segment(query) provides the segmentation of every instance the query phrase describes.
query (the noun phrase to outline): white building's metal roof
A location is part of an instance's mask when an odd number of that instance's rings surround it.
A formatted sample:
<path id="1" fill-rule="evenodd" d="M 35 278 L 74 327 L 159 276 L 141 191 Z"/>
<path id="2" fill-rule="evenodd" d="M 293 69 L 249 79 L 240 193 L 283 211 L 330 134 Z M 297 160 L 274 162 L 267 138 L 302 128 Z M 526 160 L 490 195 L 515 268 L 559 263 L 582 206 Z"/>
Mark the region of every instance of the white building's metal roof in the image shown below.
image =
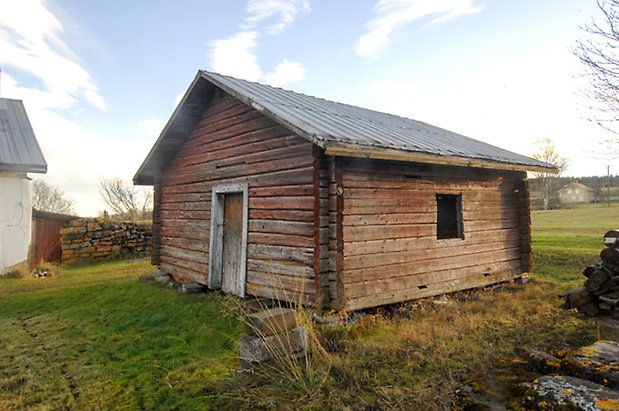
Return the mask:
<path id="1" fill-rule="evenodd" d="M 47 169 L 47 164 L 30 123 L 22 101 L 12 99 L 0 98 L 0 171 L 46 173 Z"/>

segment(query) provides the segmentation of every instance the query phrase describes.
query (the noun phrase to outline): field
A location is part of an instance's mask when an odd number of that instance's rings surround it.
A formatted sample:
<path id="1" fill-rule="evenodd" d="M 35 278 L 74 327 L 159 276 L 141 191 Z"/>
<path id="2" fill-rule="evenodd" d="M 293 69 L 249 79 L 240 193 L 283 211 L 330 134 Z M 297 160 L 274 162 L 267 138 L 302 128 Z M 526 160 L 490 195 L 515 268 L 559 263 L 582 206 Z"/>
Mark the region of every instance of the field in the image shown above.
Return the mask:
<path id="1" fill-rule="evenodd" d="M 254 408 L 446 409 L 451 406 L 455 390 L 464 382 L 512 361 L 524 349 L 572 348 L 594 341 L 597 335 L 596 321 L 578 317 L 574 312 L 562 310 L 556 294 L 581 284 L 583 267 L 597 258 L 605 231 L 619 223 L 619 206 L 594 205 L 575 209 L 532 212 L 535 269 L 529 285 L 468 292 L 384 308 L 365 313 L 355 324 L 330 328 L 315 328 L 317 341 L 323 349 L 304 371 L 243 373 L 236 371 L 238 340 L 242 333 L 238 301 L 215 293 L 182 295 L 151 280 L 153 268 L 146 262 L 119 261 L 88 266 L 59 268 L 53 277 L 45 279 L 0 279 L 0 409 L 222 409 Z"/>

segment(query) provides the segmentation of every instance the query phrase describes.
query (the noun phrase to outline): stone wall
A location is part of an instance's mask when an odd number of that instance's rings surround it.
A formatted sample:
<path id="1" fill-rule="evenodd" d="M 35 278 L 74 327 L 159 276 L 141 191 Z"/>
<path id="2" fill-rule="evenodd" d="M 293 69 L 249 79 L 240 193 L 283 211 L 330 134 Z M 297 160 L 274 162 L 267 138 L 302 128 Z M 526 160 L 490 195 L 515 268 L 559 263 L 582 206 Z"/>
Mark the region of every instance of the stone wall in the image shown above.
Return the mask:
<path id="1" fill-rule="evenodd" d="M 61 259 L 62 263 L 80 262 L 113 258 L 144 255 L 150 253 L 152 233 L 152 226 L 148 224 L 143 224 L 113 221 L 102 218 L 81 218 L 70 221 L 61 229 L 62 255 Z"/>

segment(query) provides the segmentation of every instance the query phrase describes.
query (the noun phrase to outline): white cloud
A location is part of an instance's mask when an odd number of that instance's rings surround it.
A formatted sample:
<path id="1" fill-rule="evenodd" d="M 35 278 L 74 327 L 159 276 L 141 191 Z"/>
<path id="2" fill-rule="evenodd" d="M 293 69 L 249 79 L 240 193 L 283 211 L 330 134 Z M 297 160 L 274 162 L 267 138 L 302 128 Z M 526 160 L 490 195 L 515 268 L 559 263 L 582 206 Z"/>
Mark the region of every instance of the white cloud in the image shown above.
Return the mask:
<path id="1" fill-rule="evenodd" d="M 556 141 L 558 150 L 562 155 L 571 159 L 568 175 L 588 175 L 605 172 L 602 162 L 593 160 L 592 150 L 595 146 L 595 141 L 610 134 L 585 119 L 586 115 L 579 106 L 580 97 L 573 93 L 584 79 L 576 78 L 570 74 L 578 71 L 578 63 L 568 50 L 552 49 L 531 50 L 492 62 L 487 62 L 438 87 L 423 81 L 416 82 L 407 79 L 376 82 L 368 86 L 368 96 L 365 105 L 377 110 L 396 114 L 426 122 L 513 151 L 526 155 L 534 154 L 533 143 L 540 138 L 548 137 Z"/>
<path id="2" fill-rule="evenodd" d="M 209 62 L 212 70 L 219 73 L 251 81 L 263 81 L 275 86 L 281 86 L 304 79 L 305 70 L 301 64 L 283 59 L 271 73 L 264 74 L 257 57 L 256 50 L 258 46 L 258 40 L 266 34 L 277 35 L 292 24 L 300 13 L 310 13 L 310 0 L 249 0 L 247 4 L 245 21 L 241 26 L 243 30 L 227 38 L 210 42 Z"/>
<path id="3" fill-rule="evenodd" d="M 410 23 L 427 17 L 436 16 L 424 26 L 444 23 L 462 15 L 480 13 L 485 7 L 474 4 L 475 0 L 381 0 L 374 6 L 374 13 L 378 16 L 365 24 L 366 32 L 358 40 L 355 46 L 355 50 L 360 57 L 371 57 L 377 55 L 389 44 L 391 37 L 396 30 Z"/>
<path id="4" fill-rule="evenodd" d="M 185 89 L 177 94 L 174 100 L 173 107 L 176 108 L 179 104 L 185 95 L 186 91 Z"/>
<path id="5" fill-rule="evenodd" d="M 63 33 L 63 27 L 59 20 L 47 9 L 41 0 L 0 0 L 0 51 L 0 65 L 24 71 L 39 79 L 47 90 L 55 96 L 55 100 L 46 99 L 47 108 L 66 108 L 76 104 L 81 99 L 102 111 L 106 108 L 105 102 L 90 74 L 79 63 L 77 58 L 60 37 Z"/>
<path id="6" fill-rule="evenodd" d="M 258 33 L 254 31 L 243 31 L 236 34 L 229 38 L 212 41 L 211 46 L 210 59 L 213 70 L 219 73 L 252 81 L 258 81 L 262 76 L 262 71 L 257 62 L 257 58 L 253 50 L 257 44 Z"/>
<path id="7" fill-rule="evenodd" d="M 265 75 L 263 80 L 268 84 L 277 87 L 283 86 L 287 84 L 302 80 L 304 77 L 305 70 L 301 64 L 297 62 L 291 62 L 286 59 L 284 59 L 281 63 L 277 65 L 274 71 Z"/>
<path id="8" fill-rule="evenodd" d="M 249 0 L 246 9 L 248 15 L 245 20 L 244 29 L 253 29 L 260 23 L 264 22 L 275 16 L 280 17 L 264 30 L 269 34 L 278 34 L 291 25 L 294 21 L 299 13 L 307 13 L 311 11 L 309 0 Z"/>
<path id="9" fill-rule="evenodd" d="M 158 137 L 161 132 L 163 128 L 163 121 L 159 119 L 147 119 L 142 121 L 138 124 L 138 128 L 144 131 L 148 136 L 153 137 Z"/>
<path id="10" fill-rule="evenodd" d="M 49 100 L 53 97 L 50 92 L 20 86 L 9 73 L 2 73 L 2 88 L 4 96 L 23 100 L 31 123 L 48 164 L 48 172 L 44 174 L 29 174 L 32 178 L 41 179 L 63 190 L 66 195 L 76 200 L 77 213 L 83 216 L 96 216 L 103 208 L 98 191 L 99 181 L 102 176 L 117 177 L 130 181 L 153 144 L 153 138 L 133 136 L 120 140 L 91 133 L 80 126 L 48 108 Z"/>

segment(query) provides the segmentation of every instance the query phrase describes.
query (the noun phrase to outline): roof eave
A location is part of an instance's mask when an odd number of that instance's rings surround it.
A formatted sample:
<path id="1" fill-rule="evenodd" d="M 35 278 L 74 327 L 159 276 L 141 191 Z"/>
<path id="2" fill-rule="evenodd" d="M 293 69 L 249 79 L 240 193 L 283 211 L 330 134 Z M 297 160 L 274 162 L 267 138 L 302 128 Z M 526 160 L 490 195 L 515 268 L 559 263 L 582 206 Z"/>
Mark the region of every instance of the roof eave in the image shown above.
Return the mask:
<path id="1" fill-rule="evenodd" d="M 165 126 L 143 162 L 133 178 L 133 183 L 136 185 L 153 185 L 155 177 L 163 170 L 157 170 L 154 172 L 148 169 L 154 167 L 151 163 L 155 161 L 155 157 L 161 146 L 166 139 L 168 134 L 173 127 L 179 114 L 195 88 L 197 83 L 203 78 L 200 70 L 198 72 L 190 85 Z"/>
<path id="2" fill-rule="evenodd" d="M 528 171 L 533 172 L 551 173 L 555 174 L 559 172 L 558 168 L 550 166 L 548 167 L 524 164 L 511 163 L 493 160 L 454 156 L 446 156 L 419 152 L 407 151 L 385 148 L 346 143 L 331 143 L 326 146 L 325 151 L 325 155 L 365 158 L 402 161 L 455 166 L 472 167 L 501 170 L 524 172 Z"/>
<path id="3" fill-rule="evenodd" d="M 0 171 L 5 172 L 19 172 L 45 174 L 47 171 L 47 164 L 41 165 L 17 164 L 0 164 Z"/>

